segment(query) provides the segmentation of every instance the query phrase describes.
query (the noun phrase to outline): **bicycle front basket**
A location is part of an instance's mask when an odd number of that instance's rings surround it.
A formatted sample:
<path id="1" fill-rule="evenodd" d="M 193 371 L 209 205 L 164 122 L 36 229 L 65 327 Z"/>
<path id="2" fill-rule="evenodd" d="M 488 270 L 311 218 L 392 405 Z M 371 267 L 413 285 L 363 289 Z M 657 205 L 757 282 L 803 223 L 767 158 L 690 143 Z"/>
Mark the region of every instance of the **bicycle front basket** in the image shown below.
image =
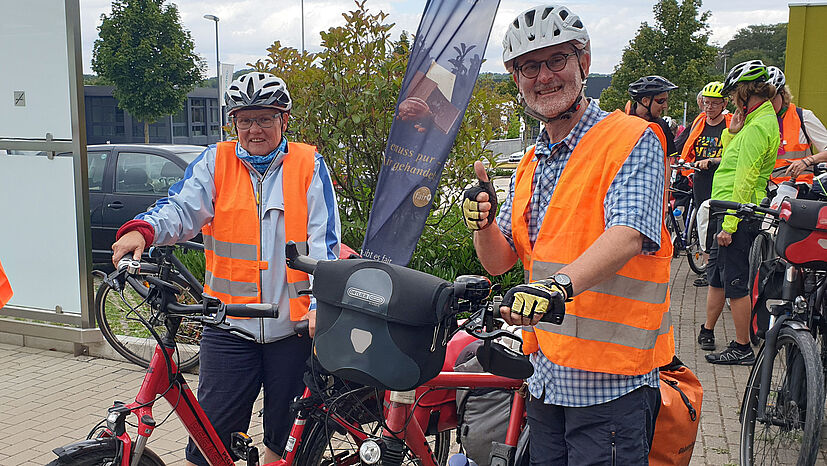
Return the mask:
<path id="1" fill-rule="evenodd" d="M 324 368 L 339 377 L 379 388 L 401 391 L 410 390 L 424 383 L 438 374 L 444 362 L 447 337 L 455 322 L 450 312 L 451 294 L 450 283 L 428 274 L 403 267 L 370 260 L 352 259 L 340 261 L 323 261 L 318 263 L 314 276 L 313 292 L 317 302 L 317 328 L 314 343 L 315 354 Z"/>

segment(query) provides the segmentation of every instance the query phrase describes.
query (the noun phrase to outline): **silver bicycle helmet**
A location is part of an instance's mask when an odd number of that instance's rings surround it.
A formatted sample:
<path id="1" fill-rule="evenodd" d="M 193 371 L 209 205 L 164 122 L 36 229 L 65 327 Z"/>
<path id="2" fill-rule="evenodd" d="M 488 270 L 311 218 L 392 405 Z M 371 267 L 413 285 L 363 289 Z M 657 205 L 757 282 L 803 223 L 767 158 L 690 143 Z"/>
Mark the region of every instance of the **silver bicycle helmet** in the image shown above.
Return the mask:
<path id="1" fill-rule="evenodd" d="M 509 72 L 513 71 L 513 60 L 517 57 L 536 50 L 555 45 L 575 41 L 585 45 L 589 40 L 589 35 L 579 16 L 573 13 L 566 6 L 549 4 L 536 7 L 523 12 L 508 26 L 503 42 L 503 61 Z"/>
<path id="2" fill-rule="evenodd" d="M 767 66 L 767 72 L 769 76 L 768 81 L 775 87 L 777 92 L 785 86 L 785 76 L 782 70 L 775 66 Z"/>
<path id="3" fill-rule="evenodd" d="M 679 87 L 667 79 L 656 75 L 642 77 L 628 86 L 628 91 L 633 100 L 640 101 L 641 98 L 654 96 L 665 92 L 669 92 L 679 88 Z"/>
<path id="4" fill-rule="evenodd" d="M 281 79 L 269 73 L 255 71 L 244 74 L 232 82 L 225 93 L 225 102 L 230 115 L 243 108 L 255 107 L 262 108 L 271 108 L 287 112 L 292 109 L 292 101 L 285 82 Z"/>
<path id="5" fill-rule="evenodd" d="M 766 67 L 761 60 L 750 60 L 736 65 L 730 70 L 724 82 L 724 86 L 721 92 L 724 95 L 730 94 L 740 82 L 756 81 L 763 82 L 769 80 L 769 75 Z"/>

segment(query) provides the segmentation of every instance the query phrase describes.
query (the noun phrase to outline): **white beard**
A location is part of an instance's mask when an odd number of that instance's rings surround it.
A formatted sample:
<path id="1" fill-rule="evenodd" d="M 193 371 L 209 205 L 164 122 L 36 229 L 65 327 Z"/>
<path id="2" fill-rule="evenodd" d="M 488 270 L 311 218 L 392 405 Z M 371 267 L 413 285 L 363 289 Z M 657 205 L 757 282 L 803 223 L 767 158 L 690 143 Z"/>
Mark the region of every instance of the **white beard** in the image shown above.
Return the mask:
<path id="1" fill-rule="evenodd" d="M 557 88 L 561 84 L 549 84 L 537 84 L 531 89 L 526 91 L 524 96 L 527 106 L 544 116 L 548 118 L 555 118 L 567 110 L 574 102 L 581 90 L 572 83 L 563 87 L 550 95 L 540 95 L 539 91 Z"/>

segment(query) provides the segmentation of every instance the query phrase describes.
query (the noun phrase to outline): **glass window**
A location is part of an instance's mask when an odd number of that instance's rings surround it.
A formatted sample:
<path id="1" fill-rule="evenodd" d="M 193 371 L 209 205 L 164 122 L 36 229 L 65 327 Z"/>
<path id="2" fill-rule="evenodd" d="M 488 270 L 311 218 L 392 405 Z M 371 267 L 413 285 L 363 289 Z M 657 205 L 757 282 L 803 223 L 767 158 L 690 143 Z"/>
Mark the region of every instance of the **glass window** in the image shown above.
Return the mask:
<path id="1" fill-rule="evenodd" d="M 191 101 L 191 119 L 192 117 L 191 132 L 191 136 L 202 136 L 206 135 L 206 99 L 202 98 L 193 98 Z"/>
<path id="2" fill-rule="evenodd" d="M 155 154 L 132 152 L 121 152 L 118 157 L 116 191 L 122 193 L 132 193 L 166 195 L 170 186 L 184 177 L 184 170 L 167 158 Z"/>
<path id="3" fill-rule="evenodd" d="M 103 179 L 108 152 L 87 152 L 89 191 L 101 191 L 102 189 Z"/>
<path id="4" fill-rule="evenodd" d="M 88 129 L 90 135 L 98 137 L 108 137 L 124 134 L 124 111 L 118 107 L 114 98 L 103 96 L 95 96 L 86 99 L 88 117 L 86 122 Z"/>

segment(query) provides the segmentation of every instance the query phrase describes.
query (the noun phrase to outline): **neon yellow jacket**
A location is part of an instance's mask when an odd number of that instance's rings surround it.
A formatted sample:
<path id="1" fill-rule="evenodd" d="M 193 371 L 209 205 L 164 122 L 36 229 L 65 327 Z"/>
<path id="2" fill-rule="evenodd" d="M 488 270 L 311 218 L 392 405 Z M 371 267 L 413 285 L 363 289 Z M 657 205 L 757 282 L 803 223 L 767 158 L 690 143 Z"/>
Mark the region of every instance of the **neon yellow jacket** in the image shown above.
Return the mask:
<path id="1" fill-rule="evenodd" d="M 747 116 L 743 128 L 733 136 L 726 128 L 722 134 L 723 153 L 721 163 L 714 175 L 711 199 L 758 204 L 766 195 L 766 185 L 774 166 L 780 143 L 780 136 L 777 118 L 771 104 L 768 100 Z M 729 233 L 736 232 L 739 219 L 733 216 L 726 216 L 723 223 L 723 230 Z"/>

